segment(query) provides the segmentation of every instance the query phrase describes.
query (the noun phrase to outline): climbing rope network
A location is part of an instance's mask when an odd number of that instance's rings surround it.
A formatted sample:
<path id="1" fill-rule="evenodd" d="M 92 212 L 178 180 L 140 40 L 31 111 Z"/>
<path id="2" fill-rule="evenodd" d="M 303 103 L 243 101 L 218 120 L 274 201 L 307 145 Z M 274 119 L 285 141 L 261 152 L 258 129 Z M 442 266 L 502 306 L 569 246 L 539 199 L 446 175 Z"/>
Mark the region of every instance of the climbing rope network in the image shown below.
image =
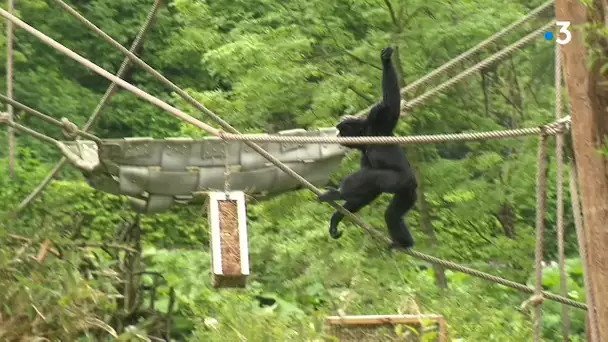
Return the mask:
<path id="1" fill-rule="evenodd" d="M 12 24 L 28 32 L 46 44 L 66 55 L 112 82 L 84 127 L 80 129 L 67 119 L 57 120 L 12 99 L 12 93 L 8 96 L 0 95 L 0 101 L 27 112 L 61 128 L 68 137 L 81 137 L 100 143 L 101 139 L 88 132 L 100 115 L 103 108 L 109 103 L 119 86 L 176 117 L 225 141 L 241 141 L 284 172 L 318 195 L 322 192 L 311 183 L 261 147 L 255 142 L 284 142 L 305 144 L 334 143 L 363 144 L 429 144 L 453 141 L 472 141 L 514 138 L 528 136 L 540 136 L 538 155 L 536 222 L 537 233 L 536 250 L 536 284 L 535 288 L 412 250 L 403 251 L 413 257 L 533 295 L 531 302 L 535 307 L 535 340 L 540 342 L 541 306 L 543 299 L 555 301 L 571 307 L 587 310 L 586 304 L 568 298 L 564 271 L 563 176 L 564 171 L 563 150 L 564 133 L 569 127 L 571 117 L 563 117 L 561 61 L 558 47 L 556 51 L 556 121 L 537 127 L 493 131 L 395 137 L 321 137 L 265 135 L 243 135 L 218 115 L 207 108 L 134 54 L 140 47 L 162 4 L 162 0 L 156 0 L 130 49 L 126 48 L 96 26 L 62 0 L 54 0 L 57 5 L 111 45 L 123 53 L 126 57 L 115 76 L 74 52 L 21 20 L 8 11 L 0 8 L 0 14 Z M 557 180 L 558 205 L 557 209 L 558 219 L 557 225 L 560 274 L 562 281 L 561 296 L 542 290 L 542 263 L 546 209 L 547 175 L 547 149 L 549 136 L 557 136 L 558 175 Z M 556 23 L 552 20 L 528 35 L 437 86 L 410 100 L 402 102 L 402 116 L 450 87 L 492 64 L 512 54 L 539 37 Z M 201 111 L 223 129 L 216 129 L 121 79 L 133 64 L 141 67 L 195 108 Z M 401 89 L 402 94 L 408 94 L 450 70 L 459 63 L 472 57 L 475 53 L 488 46 L 552 6 L 553 1 L 549 0 L 522 18 L 418 80 Z M 0 116 L 0 123 L 59 147 L 67 155 L 67 148 L 60 142 L 15 122 L 6 114 Z M 389 238 L 337 203 L 328 203 L 367 232 L 385 242 L 390 242 Z M 42 182 L 18 207 L 16 212 L 23 210 L 49 183 L 66 163 L 67 158 L 63 157 Z M 580 209 L 574 207 L 578 236 L 581 240 L 579 222 Z M 564 335 L 568 334 L 569 320 L 564 318 Z M 573 198 L 578 195 L 571 180 L 570 185 Z M 225 164 L 226 179 L 230 174 L 230 165 Z M 224 192 L 230 192 L 229 181 L 225 181 Z M 365 115 L 369 109 L 358 112 L 356 116 Z M 569 315 L 564 305 L 564 317 Z"/>

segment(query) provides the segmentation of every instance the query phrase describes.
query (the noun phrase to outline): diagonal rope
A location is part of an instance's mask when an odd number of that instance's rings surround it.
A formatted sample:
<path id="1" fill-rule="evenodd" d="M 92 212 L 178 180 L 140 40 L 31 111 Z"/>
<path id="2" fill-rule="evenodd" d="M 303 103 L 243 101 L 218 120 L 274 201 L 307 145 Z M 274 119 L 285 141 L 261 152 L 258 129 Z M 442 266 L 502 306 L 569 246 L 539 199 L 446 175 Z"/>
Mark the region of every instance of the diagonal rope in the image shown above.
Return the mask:
<path id="1" fill-rule="evenodd" d="M 452 69 L 457 64 L 469 58 L 475 53 L 507 35 L 509 33 L 513 30 L 521 26 L 548 8 L 553 5 L 553 0 L 549 0 L 541 5 L 519 20 L 509 25 L 485 40 L 479 43 L 474 47 L 466 51 L 460 55 L 452 59 L 436 69 L 419 79 L 402 88 L 400 92 L 403 95 L 414 90 L 423 85 L 429 82 L 433 79 Z M 367 114 L 373 106 L 368 107 L 354 115 L 359 117 Z"/>
<path id="2" fill-rule="evenodd" d="M 22 132 L 42 141 L 55 146 L 59 146 L 60 142 L 53 138 L 43 134 L 36 131 L 11 120 L 4 120 L 3 118 L 0 122 L 7 125 L 11 128 Z"/>
<path id="3" fill-rule="evenodd" d="M 504 28 L 500 31 L 458 56 L 452 59 L 438 68 L 434 70 L 425 76 L 403 88 L 400 94 L 404 94 L 417 88 L 425 84 L 434 78 L 450 70 L 452 67 L 470 57 L 477 52 L 505 36 L 513 30 L 521 26 L 530 20 L 536 17 L 540 13 L 553 5 L 554 0 L 549 0 L 530 12 L 524 17 Z"/>
<path id="4" fill-rule="evenodd" d="M 576 164 L 573 162 L 569 162 L 569 187 L 572 209 L 579 248 L 579 253 L 582 261 L 584 285 L 587 296 L 587 302 L 592 304 L 591 310 L 595 310 L 593 306 L 595 302 L 591 283 L 591 279 L 588 267 L 589 263 L 588 262 L 589 258 L 587 250 L 587 237 L 584 229 L 578 185 L 577 181 L 578 179 Z M 596 321 L 596 315 L 588 311 L 587 316 L 589 323 L 588 327 L 589 327 L 590 342 L 600 342 L 599 333 L 595 327 L 597 327 Z"/>
<path id="5" fill-rule="evenodd" d="M 556 201 L 557 231 L 558 257 L 560 276 L 560 283 L 561 295 L 566 297 L 568 293 L 567 280 L 565 261 L 565 250 L 564 203 L 564 132 L 562 131 L 556 137 L 556 154 L 557 164 L 556 187 L 557 196 Z M 557 121 L 563 116 L 562 78 L 562 62 L 560 48 L 560 44 L 555 44 L 555 114 Z M 562 305 L 562 318 L 563 340 L 567 342 L 570 341 L 570 326 L 571 324 L 568 306 Z"/>
<path id="6" fill-rule="evenodd" d="M 4 10 L 0 8 L 0 15 L 11 21 L 48 45 L 108 79 L 115 82 L 122 87 L 132 92 L 136 95 L 161 108 L 173 115 L 191 124 L 212 134 L 220 134 L 217 130 L 185 113 L 157 99 L 136 87 L 120 79 L 62 45 Z M 534 290 L 530 287 L 482 272 L 464 267 L 454 263 L 436 258 L 419 252 L 410 250 L 407 254 L 427 261 L 437 263 L 451 269 L 498 283 L 531 294 Z M 246 140 L 246 144 L 283 171 L 293 177 L 317 195 L 321 194 L 320 190 L 308 181 L 256 144 Z M 358 217 L 335 202 L 329 204 L 368 232 L 383 241 L 390 241 L 390 239 L 380 232 L 367 224 Z M 165 85 L 172 85 L 182 97 L 192 99 L 192 104 L 197 108 L 205 108 L 205 113 L 210 113 L 212 118 L 226 129 L 239 135 L 238 131 L 214 113 L 207 109 L 168 80 Z M 546 293 L 546 298 L 570 305 L 582 309 L 586 309 L 586 305 L 551 293 Z M 139 65 L 147 65 L 136 56 L 114 41 L 126 55 Z M 154 75 L 160 75 L 160 79 L 167 80 L 155 70 L 148 66 Z"/>
<path id="7" fill-rule="evenodd" d="M 548 162 L 547 158 L 548 138 L 546 135 L 542 135 L 538 151 L 538 162 L 536 192 L 536 248 L 535 252 L 536 274 L 534 297 L 535 312 L 534 319 L 535 342 L 541 342 L 542 338 L 542 330 L 543 274 L 543 269 L 542 265 L 545 235 L 545 223 L 547 204 L 547 182 Z"/>
<path id="8" fill-rule="evenodd" d="M 402 101 L 402 111 L 401 116 L 407 115 L 407 112 L 422 104 L 432 97 L 446 90 L 455 84 L 474 74 L 478 71 L 489 66 L 498 61 L 507 57 L 521 48 L 525 45 L 536 39 L 545 33 L 549 28 L 555 24 L 555 20 L 553 20 L 529 34 L 520 40 L 512 44 L 488 58 L 472 67 L 462 72 L 454 77 L 434 88 L 408 102 Z"/>
<path id="9" fill-rule="evenodd" d="M 102 140 L 96 136 L 90 133 L 84 131 L 77 128 L 76 125 L 64 118 L 62 121 L 56 119 L 48 115 L 44 114 L 21 103 L 1 94 L 0 95 L 0 101 L 8 104 L 15 108 L 22 110 L 35 116 L 51 124 L 62 128 L 69 133 L 73 133 L 77 135 L 82 136 L 86 138 L 94 141 L 99 144 L 101 144 Z"/>
<path id="10" fill-rule="evenodd" d="M 24 199 L 12 213 L 13 216 L 18 214 L 24 209 L 49 185 L 52 180 L 66 164 L 68 160 L 66 157 L 62 157 L 58 163 L 53 168 L 35 189 Z M 143 44 L 145 36 L 149 31 L 159 10 L 162 6 L 162 0 L 156 0 L 148 13 L 144 22 L 131 46 L 129 51 L 135 52 L 139 50 Z M 108 104 L 118 88 L 115 82 L 113 82 L 107 89 L 104 95 L 83 127 L 82 131 L 86 132 L 90 130 L 101 114 L 103 108 Z M 116 77 L 123 78 L 129 70 L 131 66 L 130 59 L 125 58 L 116 74 Z M 12 25 L 11 21 L 8 22 Z"/>

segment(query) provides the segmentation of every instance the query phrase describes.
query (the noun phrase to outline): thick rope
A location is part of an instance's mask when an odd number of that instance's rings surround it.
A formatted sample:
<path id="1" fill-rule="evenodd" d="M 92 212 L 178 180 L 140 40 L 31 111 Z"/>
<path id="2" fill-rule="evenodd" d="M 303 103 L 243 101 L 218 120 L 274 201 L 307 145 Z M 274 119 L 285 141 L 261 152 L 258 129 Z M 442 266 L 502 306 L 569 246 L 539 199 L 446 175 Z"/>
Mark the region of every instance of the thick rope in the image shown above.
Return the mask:
<path id="1" fill-rule="evenodd" d="M 9 127 L 31 136 L 42 141 L 55 146 L 59 146 L 60 142 L 50 137 L 31 129 L 27 127 L 17 123 L 11 120 L 3 120 L 2 123 L 8 125 Z"/>
<path id="2" fill-rule="evenodd" d="M 535 253 L 536 269 L 536 277 L 534 296 L 536 300 L 533 302 L 535 306 L 534 324 L 535 338 L 535 342 L 541 342 L 542 338 L 542 300 L 543 264 L 542 266 L 544 246 L 545 226 L 544 221 L 546 217 L 547 174 L 548 168 L 547 156 L 548 138 L 546 135 L 542 135 L 538 151 L 538 163 L 536 193 L 536 249 Z"/>
<path id="3" fill-rule="evenodd" d="M 226 141 L 224 141 L 224 157 L 225 161 L 224 178 L 224 191 L 226 200 L 230 200 L 230 180 L 231 172 L 230 168 L 231 166 L 229 162 L 229 158 L 228 158 L 230 150 L 230 144 Z"/>
<path id="4" fill-rule="evenodd" d="M 7 39 L 7 57 L 6 66 L 7 88 L 7 93 L 11 100 L 14 96 L 14 87 L 13 83 L 14 75 L 14 33 L 13 22 L 7 21 L 6 31 Z M 16 160 L 16 141 L 13 127 L 9 125 L 7 132 L 8 138 L 8 169 L 9 177 L 14 178 L 15 176 Z M 13 107 L 7 104 L 7 113 L 9 122 L 13 122 L 14 118 Z M 8 0 L 7 2 L 8 12 L 12 14 L 14 13 L 14 0 Z"/>
<path id="5" fill-rule="evenodd" d="M 407 136 L 389 136 L 367 137 L 341 137 L 319 136 L 293 136 L 271 135 L 245 135 L 221 133 L 220 137 L 224 140 L 264 142 L 285 142 L 305 144 L 331 143 L 348 144 L 358 144 L 362 145 L 373 144 L 397 144 L 401 145 L 424 144 L 432 144 L 456 141 L 476 141 L 487 140 L 508 139 L 527 136 L 539 135 L 545 130 L 547 135 L 554 135 L 559 133 L 559 122 L 554 122 L 542 127 L 527 128 L 481 132 L 457 133 L 447 134 Z"/>
<path id="6" fill-rule="evenodd" d="M 560 274 L 560 283 L 561 295 L 566 297 L 568 293 L 565 260 L 565 248 L 564 244 L 565 238 L 564 215 L 564 134 L 563 130 L 556 137 L 556 153 L 557 163 L 556 188 L 557 195 L 556 202 L 557 230 L 558 258 Z M 556 93 L 555 106 L 555 114 L 556 120 L 561 119 L 563 114 L 562 79 L 562 63 L 560 45 L 555 43 L 555 89 Z M 562 318 L 563 340 L 566 342 L 570 341 L 570 323 L 569 308 L 563 304 L 562 309 Z"/>
<path id="7" fill-rule="evenodd" d="M 13 212 L 12 215 L 16 215 L 24 209 L 49 185 L 51 181 L 61 170 L 67 164 L 68 158 L 62 157 L 58 163 L 54 167 L 41 182 L 19 205 Z M 138 51 L 141 47 L 147 34 L 152 26 L 156 15 L 162 6 L 162 0 L 155 0 L 155 1 L 136 37 L 131 46 L 129 51 L 134 52 Z M 108 88 L 86 123 L 83 127 L 83 131 L 89 131 L 100 115 L 103 108 L 108 104 L 118 88 L 114 81 Z M 122 78 L 129 70 L 131 66 L 131 62 L 129 58 L 125 58 L 116 74 L 117 77 Z"/>
<path id="8" fill-rule="evenodd" d="M 370 144 L 399 144 L 403 145 L 420 144 L 432 144 L 455 141 L 482 141 L 514 138 L 537 135 L 544 131 L 549 135 L 555 135 L 559 134 L 561 125 L 565 122 L 569 122 L 569 117 L 540 127 L 493 131 L 430 135 L 406 136 L 396 137 L 392 136 L 370 137 L 318 137 L 269 135 L 248 135 L 219 133 L 219 137 L 226 141 L 232 140 L 239 141 L 284 142 L 310 144 L 327 143 Z M 56 119 L 0 94 L 0 101 L 8 103 L 16 107 L 40 118 L 69 132 L 66 133 L 82 136 L 98 143 L 102 143 L 101 139 L 87 132 L 78 129 L 75 125 L 65 118 L 60 121 Z"/>
<path id="9" fill-rule="evenodd" d="M 437 77 L 452 69 L 457 64 L 469 58 L 477 52 L 498 40 L 535 17 L 543 11 L 553 5 L 553 0 L 549 0 L 532 11 L 527 15 L 519 20 L 509 25 L 490 37 L 481 42 L 474 47 L 457 56 L 431 72 L 401 89 L 400 93 L 404 95 L 409 92 L 413 91 Z M 359 117 L 364 116 L 370 111 L 373 106 L 369 106 L 369 107 L 357 113 L 355 116 Z"/>
<path id="10" fill-rule="evenodd" d="M 12 21 L 18 26 L 27 31 L 45 43 L 92 70 L 112 81 L 116 80 L 117 84 L 138 96 L 163 109 L 175 116 L 191 124 L 212 134 L 218 134 L 216 130 L 194 118 L 166 104 L 161 105 L 161 101 L 122 80 L 118 80 L 111 74 L 70 50 L 19 19 L 0 9 L 0 15 Z M 239 135 L 239 132 L 214 113 L 210 111 L 145 63 L 114 40 L 109 38 L 113 44 L 124 53 L 135 63 L 143 67 L 165 83 L 191 104 L 207 114 L 225 129 Z M 415 257 L 431 262 L 435 262 L 452 269 L 474 276 L 493 281 L 524 292 L 532 293 L 533 289 L 523 285 L 482 272 L 474 270 L 415 251 L 406 252 Z M 322 192 L 312 184 L 255 143 L 246 140 L 246 144 L 283 171 L 296 179 L 303 185 L 319 196 Z M 335 202 L 329 204 L 371 234 L 385 241 L 391 241 L 385 235 L 368 225 L 358 217 Z M 571 305 L 586 310 L 586 305 L 547 292 L 546 298 Z M 78 16 L 82 17 L 85 23 L 89 22 L 76 12 L 72 11 Z M 103 37 L 110 37 L 100 30 Z"/>
<path id="11" fill-rule="evenodd" d="M 589 321 L 589 325 L 591 341 L 588 342 L 601 342 L 599 338 L 599 332 L 594 328 L 598 326 L 595 321 L 597 316 L 589 310 L 595 310 L 594 305 L 594 299 L 591 282 L 591 278 L 588 269 L 588 262 L 589 258 L 587 250 L 587 237 L 584 229 L 578 185 L 578 178 L 576 166 L 574 163 L 570 163 L 569 168 L 569 187 L 571 199 L 572 210 L 574 217 L 575 226 L 579 248 L 579 253 L 582 261 L 583 271 L 584 286 L 587 297 L 587 302 L 592 304 L 592 308 L 588 309 L 587 317 Z"/>
<path id="12" fill-rule="evenodd" d="M 432 97 L 437 95 L 457 83 L 474 74 L 480 70 L 489 66 L 498 61 L 502 60 L 523 47 L 525 45 L 538 38 L 542 35 L 555 24 L 555 20 L 553 20 L 516 42 L 503 49 L 490 57 L 470 68 L 462 72 L 449 80 L 430 90 L 408 102 L 402 101 L 401 106 L 403 111 L 400 116 L 408 115 L 408 112 L 420 105 Z"/>
<path id="13" fill-rule="evenodd" d="M 486 47 L 510 33 L 515 29 L 521 26 L 530 20 L 534 18 L 540 13 L 553 5 L 554 0 L 549 0 L 532 11 L 526 16 L 504 28 L 500 31 L 458 56 L 454 58 L 425 76 L 403 88 L 400 93 L 403 94 L 414 90 L 428 82 L 434 78 L 450 70 L 452 67 L 470 57 L 480 50 Z"/>
<path id="14" fill-rule="evenodd" d="M 473 269 L 448 261 L 437 258 L 414 250 L 404 251 L 405 253 L 416 258 L 426 261 L 430 263 L 437 264 L 449 269 L 492 282 L 514 289 L 523 293 L 534 294 L 535 289 L 525 285 L 496 276 L 480 271 Z M 587 311 L 587 305 L 546 291 L 542 291 L 542 297 L 554 301 Z M 358 224 L 360 222 L 354 222 Z"/>
<path id="15" fill-rule="evenodd" d="M 82 136 L 86 138 L 94 141 L 99 144 L 101 144 L 102 140 L 96 136 L 87 132 L 81 130 L 77 128 L 77 126 L 65 118 L 60 121 L 48 115 L 44 114 L 21 103 L 11 99 L 8 97 L 0 94 L 0 101 L 8 104 L 15 108 L 17 108 L 33 115 L 51 124 L 61 128 L 65 130 L 67 134 L 72 134 Z"/>

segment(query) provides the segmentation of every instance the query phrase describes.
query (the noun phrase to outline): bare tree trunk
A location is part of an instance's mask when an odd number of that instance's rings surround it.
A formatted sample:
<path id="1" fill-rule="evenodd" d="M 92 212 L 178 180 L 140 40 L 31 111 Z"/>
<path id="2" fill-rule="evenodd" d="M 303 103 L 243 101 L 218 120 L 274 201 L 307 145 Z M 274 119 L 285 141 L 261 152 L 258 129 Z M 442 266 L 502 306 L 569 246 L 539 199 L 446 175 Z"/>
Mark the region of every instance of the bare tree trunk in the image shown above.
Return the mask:
<path id="1" fill-rule="evenodd" d="M 589 328 L 597 331 L 600 341 L 608 341 L 608 253 L 606 249 L 608 242 L 608 167 L 606 158 L 599 152 L 605 144 L 608 131 L 608 121 L 606 110 L 608 103 L 608 95 L 605 88 L 600 83 L 603 79 L 600 70 L 607 61 L 605 37 L 589 37 L 596 40 L 589 43 L 591 49 L 587 49 L 581 29 L 583 25 L 590 21 L 604 26 L 604 14 L 607 9 L 602 7 L 602 0 L 595 0 L 589 9 L 579 0 L 555 0 L 557 21 L 571 21 L 572 40 L 561 47 L 572 116 L 572 133 L 576 164 L 578 171 L 578 181 L 581 186 L 581 196 L 584 226 L 588 249 L 588 266 L 592 296 L 588 296 L 589 314 L 596 318 L 590 321 L 598 326 Z M 588 56 L 595 53 L 598 58 L 592 67 L 588 70 Z"/>

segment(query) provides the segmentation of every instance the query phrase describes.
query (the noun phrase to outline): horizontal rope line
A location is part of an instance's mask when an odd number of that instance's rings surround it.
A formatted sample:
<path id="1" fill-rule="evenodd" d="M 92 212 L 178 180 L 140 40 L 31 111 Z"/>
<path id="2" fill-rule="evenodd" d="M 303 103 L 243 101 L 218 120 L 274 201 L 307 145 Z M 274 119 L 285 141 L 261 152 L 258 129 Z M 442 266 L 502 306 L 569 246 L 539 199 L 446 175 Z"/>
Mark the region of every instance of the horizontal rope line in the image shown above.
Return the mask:
<path id="1" fill-rule="evenodd" d="M 446 90 L 455 84 L 462 81 L 476 72 L 491 65 L 500 60 L 507 57 L 525 45 L 538 38 L 546 31 L 556 23 L 554 19 L 526 36 L 520 40 L 512 44 L 472 67 L 462 72 L 436 87 L 415 98 L 410 101 L 402 101 L 401 104 L 402 112 L 401 116 L 407 115 L 409 111 L 419 106 L 432 97 Z"/>
<path id="2" fill-rule="evenodd" d="M 534 128 L 527 128 L 508 130 L 481 132 L 447 134 L 429 135 L 403 136 L 353 137 L 329 137 L 307 136 L 253 135 L 242 135 L 223 133 L 218 137 L 223 140 L 240 141 L 271 142 L 281 142 L 305 144 L 334 143 L 356 145 L 380 145 L 397 144 L 402 145 L 425 144 L 431 144 L 454 141 L 472 141 L 489 140 L 508 139 L 528 136 L 539 135 L 543 133 L 543 129 L 539 127 Z M 555 135 L 561 132 L 558 124 L 550 124 L 545 127 L 544 133 L 548 135 Z"/>

